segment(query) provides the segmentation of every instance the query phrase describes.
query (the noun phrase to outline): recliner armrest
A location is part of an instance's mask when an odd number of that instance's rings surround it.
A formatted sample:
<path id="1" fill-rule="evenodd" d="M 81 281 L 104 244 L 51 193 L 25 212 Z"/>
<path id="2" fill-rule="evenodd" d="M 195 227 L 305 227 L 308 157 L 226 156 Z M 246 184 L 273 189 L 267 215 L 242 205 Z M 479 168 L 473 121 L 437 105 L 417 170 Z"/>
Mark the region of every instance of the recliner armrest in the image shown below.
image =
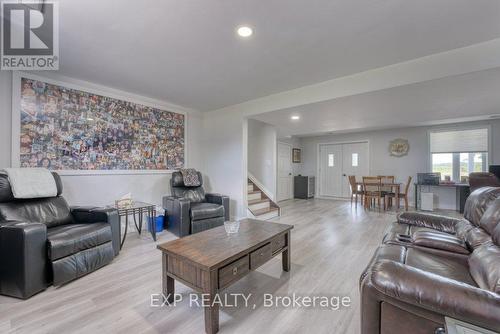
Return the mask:
<path id="1" fill-rule="evenodd" d="M 500 296 L 492 292 L 454 280 L 450 279 L 393 261 L 383 260 L 374 264 L 363 283 L 370 285 L 381 294 L 396 300 L 440 314 L 495 331 L 500 331 L 500 322 L 498 321 L 500 312 Z"/>
<path id="2" fill-rule="evenodd" d="M 164 196 L 162 200 L 163 204 L 163 207 L 166 211 L 166 215 L 168 219 L 168 229 L 178 236 L 182 237 L 190 234 L 191 223 L 190 214 L 190 201 L 185 198 L 176 197 L 172 196 Z"/>
<path id="3" fill-rule="evenodd" d="M 25 299 L 45 289 L 48 284 L 48 279 L 46 270 L 47 254 L 46 243 L 47 245 L 47 228 L 45 224 L 41 223 L 28 223 L 17 221 L 8 221 L 0 226 L 0 293 L 11 296 Z"/>
<path id="4" fill-rule="evenodd" d="M 210 203 L 219 204 L 223 206 L 225 214 L 224 212 L 225 221 L 229 221 L 230 212 L 229 211 L 229 197 L 227 196 L 216 193 L 207 193 L 205 196 L 207 202 Z"/>
<path id="5" fill-rule="evenodd" d="M 72 207 L 71 210 L 72 215 L 76 222 L 85 224 L 86 223 L 106 222 L 111 225 L 112 237 L 112 243 L 115 256 L 119 255 L 120 247 L 121 229 L 120 222 L 118 214 L 118 210 L 114 208 L 92 207 Z"/>
<path id="6" fill-rule="evenodd" d="M 456 228 L 457 224 L 463 220 L 459 219 L 445 216 L 426 213 L 414 212 L 405 212 L 398 215 L 397 219 L 398 223 L 423 227 L 429 228 L 448 233 L 453 234 L 457 233 Z"/>

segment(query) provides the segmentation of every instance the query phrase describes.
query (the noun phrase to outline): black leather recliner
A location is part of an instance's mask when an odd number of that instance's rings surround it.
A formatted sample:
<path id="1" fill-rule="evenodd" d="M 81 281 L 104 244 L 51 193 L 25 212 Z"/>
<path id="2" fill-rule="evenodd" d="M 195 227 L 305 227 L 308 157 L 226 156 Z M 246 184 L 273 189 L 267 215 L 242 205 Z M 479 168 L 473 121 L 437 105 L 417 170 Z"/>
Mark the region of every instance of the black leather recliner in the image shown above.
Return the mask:
<path id="1" fill-rule="evenodd" d="M 62 184 L 58 173 L 52 173 L 57 184 L 57 196 L 48 198 L 14 199 L 7 175 L 0 173 L 0 294 L 26 299 L 43 290 L 51 284 L 58 286 L 87 274 L 111 262 L 114 257 L 118 255 L 120 247 L 120 227 L 117 210 L 113 209 L 82 207 L 70 208 L 62 195 Z"/>
<path id="2" fill-rule="evenodd" d="M 201 182 L 200 186 L 192 187 L 185 186 L 181 172 L 173 172 L 170 182 L 171 192 L 172 195 L 163 197 L 163 206 L 166 211 L 166 215 L 168 218 L 168 230 L 180 237 L 199 232 L 215 227 L 223 225 L 224 221 L 229 220 L 229 197 L 222 195 L 205 193 L 203 186 L 203 182 L 201 173 L 197 172 Z"/>

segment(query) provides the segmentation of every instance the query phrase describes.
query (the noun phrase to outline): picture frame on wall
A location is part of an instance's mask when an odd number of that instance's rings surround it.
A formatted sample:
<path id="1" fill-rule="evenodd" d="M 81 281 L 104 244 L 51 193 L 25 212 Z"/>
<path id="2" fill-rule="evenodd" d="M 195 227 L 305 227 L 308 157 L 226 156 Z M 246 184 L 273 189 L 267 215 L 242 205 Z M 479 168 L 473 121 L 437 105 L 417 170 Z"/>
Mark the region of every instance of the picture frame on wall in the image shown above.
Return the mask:
<path id="1" fill-rule="evenodd" d="M 295 163 L 301 163 L 301 149 L 297 148 L 293 148 L 292 151 L 292 162 Z"/>
<path id="2" fill-rule="evenodd" d="M 156 101 L 100 86 L 70 79 L 62 81 L 17 71 L 13 73 L 12 108 L 12 167 L 45 167 L 62 175 L 113 174 L 149 174 L 170 173 L 186 166 L 187 111 Z"/>

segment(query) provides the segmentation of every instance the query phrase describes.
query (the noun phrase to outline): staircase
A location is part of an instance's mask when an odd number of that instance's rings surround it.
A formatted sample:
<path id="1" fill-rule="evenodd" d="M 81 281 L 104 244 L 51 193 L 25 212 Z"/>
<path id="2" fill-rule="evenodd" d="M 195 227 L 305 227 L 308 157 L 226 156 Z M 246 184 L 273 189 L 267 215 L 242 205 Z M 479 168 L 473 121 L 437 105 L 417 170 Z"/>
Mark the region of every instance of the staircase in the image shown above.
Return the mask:
<path id="1" fill-rule="evenodd" d="M 280 216 L 280 207 L 269 198 L 255 183 L 248 179 L 248 193 L 247 197 L 248 203 L 248 208 L 250 212 L 256 219 L 267 220 L 275 218 Z"/>

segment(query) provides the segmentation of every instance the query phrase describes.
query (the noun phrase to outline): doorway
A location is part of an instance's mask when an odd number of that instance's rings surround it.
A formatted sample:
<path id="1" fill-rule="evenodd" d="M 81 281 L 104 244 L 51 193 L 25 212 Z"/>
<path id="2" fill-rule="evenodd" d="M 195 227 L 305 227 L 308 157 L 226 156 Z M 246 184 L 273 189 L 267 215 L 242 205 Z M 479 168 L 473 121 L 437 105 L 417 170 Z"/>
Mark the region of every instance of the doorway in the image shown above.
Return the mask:
<path id="1" fill-rule="evenodd" d="M 287 200 L 292 198 L 292 162 L 291 164 L 292 156 L 292 146 L 288 144 L 278 142 L 277 155 L 277 193 L 276 200 L 279 201 Z"/>
<path id="2" fill-rule="evenodd" d="M 318 192 L 320 196 L 329 197 L 348 198 L 350 195 L 350 187 L 348 179 L 348 175 L 355 175 L 357 180 L 361 180 L 363 176 L 369 175 L 369 144 L 367 140 L 360 142 L 341 143 L 323 144 L 318 144 Z"/>

